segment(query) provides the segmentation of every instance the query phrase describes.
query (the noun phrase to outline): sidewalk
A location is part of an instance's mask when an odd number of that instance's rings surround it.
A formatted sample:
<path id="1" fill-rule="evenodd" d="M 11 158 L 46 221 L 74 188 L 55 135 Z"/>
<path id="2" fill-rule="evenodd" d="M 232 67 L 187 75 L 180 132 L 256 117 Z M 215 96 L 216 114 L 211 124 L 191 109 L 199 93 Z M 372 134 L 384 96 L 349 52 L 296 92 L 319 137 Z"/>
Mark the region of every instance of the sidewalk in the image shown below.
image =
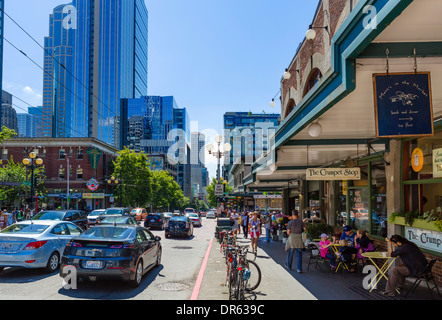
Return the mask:
<path id="1" fill-rule="evenodd" d="M 380 281 L 378 288 L 371 293 L 362 286 L 365 275 L 361 273 L 353 273 L 343 272 L 333 273 L 324 265 L 316 270 L 314 264 L 307 270 L 310 252 L 305 251 L 303 255 L 303 272 L 299 274 L 294 270 L 287 270 L 284 266 L 286 257 L 285 246 L 282 242 L 277 241 L 265 242 L 265 238 L 261 237 L 258 243 L 258 255 L 255 262 L 259 265 L 262 273 L 262 281 L 258 288 L 247 296 L 247 300 L 423 300 L 432 299 L 426 287 L 420 287 L 406 299 L 402 296 L 387 297 L 379 293 L 385 288 L 385 280 Z M 201 287 L 198 300 L 228 300 L 228 287 L 224 286 L 226 279 L 226 267 L 223 256 L 220 252 L 220 244 L 214 239 Z M 250 244 L 250 240 L 244 239 L 242 234 L 237 237 L 240 245 Z M 436 291 L 432 291 L 435 298 L 441 300 Z M 296 256 L 294 256 L 294 266 L 296 263 Z"/>

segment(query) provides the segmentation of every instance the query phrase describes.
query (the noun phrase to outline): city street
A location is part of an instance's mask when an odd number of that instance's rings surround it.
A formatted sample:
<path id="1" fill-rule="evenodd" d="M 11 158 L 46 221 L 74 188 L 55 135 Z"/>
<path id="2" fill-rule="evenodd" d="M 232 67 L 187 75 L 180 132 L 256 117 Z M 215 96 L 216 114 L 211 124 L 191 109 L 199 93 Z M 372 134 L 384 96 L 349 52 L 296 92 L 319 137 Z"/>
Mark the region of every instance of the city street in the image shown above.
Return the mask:
<path id="1" fill-rule="evenodd" d="M 194 227 L 194 236 L 189 239 L 183 238 L 175 238 L 165 239 L 163 230 L 151 230 L 154 234 L 160 236 L 163 250 L 162 261 L 160 267 L 152 270 L 146 274 L 139 288 L 133 289 L 124 282 L 104 280 L 93 283 L 89 282 L 79 283 L 76 290 L 64 290 L 62 280 L 58 273 L 46 274 L 41 270 L 30 270 L 14 268 L 9 268 L 0 273 L 0 300 L 24 299 L 28 300 L 91 299 L 177 300 L 189 300 L 191 296 L 202 262 L 214 232 L 216 220 L 203 218 L 203 227 Z"/>

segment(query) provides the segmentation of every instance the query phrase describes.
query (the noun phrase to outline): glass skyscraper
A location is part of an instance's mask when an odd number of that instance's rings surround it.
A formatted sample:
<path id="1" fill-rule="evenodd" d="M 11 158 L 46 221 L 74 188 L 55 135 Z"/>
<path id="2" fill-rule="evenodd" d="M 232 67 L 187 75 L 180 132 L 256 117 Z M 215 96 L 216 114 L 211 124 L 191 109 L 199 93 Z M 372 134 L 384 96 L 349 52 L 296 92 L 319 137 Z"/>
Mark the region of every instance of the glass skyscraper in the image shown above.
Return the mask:
<path id="1" fill-rule="evenodd" d="M 135 151 L 143 151 L 156 160 L 160 157 L 164 158 L 163 169 L 168 171 L 175 179 L 182 188 L 185 196 L 191 196 L 190 165 L 190 119 L 188 114 L 186 108 L 179 108 L 173 96 L 143 96 L 143 97 L 132 99 L 122 99 L 122 105 L 127 111 L 123 113 L 122 136 L 124 141 L 124 145 Z"/>
<path id="2" fill-rule="evenodd" d="M 71 4 L 57 6 L 50 18 L 50 35 L 45 40 L 45 46 L 48 52 L 45 57 L 44 118 L 44 135 L 55 137 L 94 137 L 102 141 L 121 148 L 123 144 L 123 119 L 127 113 L 120 103 L 122 99 L 138 98 L 147 95 L 147 80 L 148 12 L 143 0 L 74 0 Z"/>

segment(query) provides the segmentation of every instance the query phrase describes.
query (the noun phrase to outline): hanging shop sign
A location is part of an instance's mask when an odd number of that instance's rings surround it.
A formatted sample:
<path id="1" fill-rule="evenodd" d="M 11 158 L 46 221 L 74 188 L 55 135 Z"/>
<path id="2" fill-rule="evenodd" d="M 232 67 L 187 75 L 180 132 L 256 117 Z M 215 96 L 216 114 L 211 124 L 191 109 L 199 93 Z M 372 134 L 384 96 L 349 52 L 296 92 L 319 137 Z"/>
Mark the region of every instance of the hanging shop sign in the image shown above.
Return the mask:
<path id="1" fill-rule="evenodd" d="M 411 159 L 411 163 L 412 167 L 415 172 L 419 172 L 422 170 L 424 162 L 424 158 L 423 151 L 419 148 L 415 148 L 412 153 Z"/>
<path id="2" fill-rule="evenodd" d="M 414 243 L 421 248 L 437 252 L 442 253 L 442 233 L 440 232 L 433 231 L 421 229 L 410 227 L 405 227 L 405 238 L 410 241 Z"/>
<path id="3" fill-rule="evenodd" d="M 442 149 L 434 149 L 433 152 L 433 178 L 442 178 Z"/>
<path id="4" fill-rule="evenodd" d="M 313 181 L 317 180 L 321 181 L 328 180 L 361 180 L 361 169 L 357 167 L 355 168 L 310 168 L 306 170 L 306 181 Z"/>
<path id="5" fill-rule="evenodd" d="M 429 72 L 420 72 L 416 73 L 405 73 L 373 74 L 375 112 L 377 137 L 403 137 L 432 136 L 434 133 L 432 100 L 430 74 Z"/>
<path id="6" fill-rule="evenodd" d="M 87 150 L 87 154 L 89 155 L 89 158 L 92 170 L 93 169 L 97 169 L 98 163 L 102 155 L 102 153 L 99 149 L 95 148 L 91 148 Z"/>

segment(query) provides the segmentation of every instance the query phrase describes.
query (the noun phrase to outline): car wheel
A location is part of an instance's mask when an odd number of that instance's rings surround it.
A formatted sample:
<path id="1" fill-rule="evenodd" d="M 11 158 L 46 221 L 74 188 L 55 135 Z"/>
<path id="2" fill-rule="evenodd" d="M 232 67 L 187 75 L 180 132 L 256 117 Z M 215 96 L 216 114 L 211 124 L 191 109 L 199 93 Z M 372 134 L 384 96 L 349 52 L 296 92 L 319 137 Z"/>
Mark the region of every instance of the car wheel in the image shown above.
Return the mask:
<path id="1" fill-rule="evenodd" d="M 48 273 L 52 273 L 56 271 L 59 267 L 60 260 L 59 255 L 57 252 L 53 252 L 49 258 L 48 261 L 45 271 Z"/>
<path id="2" fill-rule="evenodd" d="M 143 265 L 141 259 L 140 260 L 137 265 L 135 272 L 135 277 L 133 281 L 132 279 L 130 283 L 133 287 L 137 287 L 141 284 L 143 273 Z"/>

